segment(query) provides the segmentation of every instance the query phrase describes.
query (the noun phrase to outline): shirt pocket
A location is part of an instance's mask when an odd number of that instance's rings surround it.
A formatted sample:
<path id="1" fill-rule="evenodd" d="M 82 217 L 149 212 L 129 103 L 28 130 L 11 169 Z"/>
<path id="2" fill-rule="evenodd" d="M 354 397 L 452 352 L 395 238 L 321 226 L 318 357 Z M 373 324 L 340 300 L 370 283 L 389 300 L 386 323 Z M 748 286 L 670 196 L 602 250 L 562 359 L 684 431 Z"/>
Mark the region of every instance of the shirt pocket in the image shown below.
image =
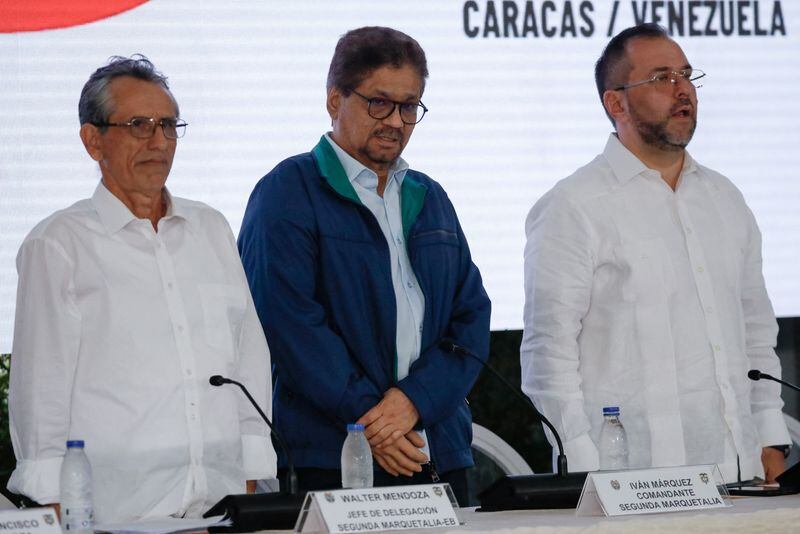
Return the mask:
<path id="1" fill-rule="evenodd" d="M 243 290 L 240 286 L 230 284 L 214 283 L 198 284 L 203 311 L 203 326 L 205 341 L 211 346 L 218 350 L 230 360 L 234 359 L 246 309 L 247 300 Z"/>
<path id="2" fill-rule="evenodd" d="M 661 303 L 661 297 L 669 296 L 676 292 L 676 278 L 671 258 L 664 243 L 660 238 L 632 242 L 617 246 L 614 251 L 617 266 L 621 273 L 621 294 L 623 301 L 636 302 L 644 305 Z"/>

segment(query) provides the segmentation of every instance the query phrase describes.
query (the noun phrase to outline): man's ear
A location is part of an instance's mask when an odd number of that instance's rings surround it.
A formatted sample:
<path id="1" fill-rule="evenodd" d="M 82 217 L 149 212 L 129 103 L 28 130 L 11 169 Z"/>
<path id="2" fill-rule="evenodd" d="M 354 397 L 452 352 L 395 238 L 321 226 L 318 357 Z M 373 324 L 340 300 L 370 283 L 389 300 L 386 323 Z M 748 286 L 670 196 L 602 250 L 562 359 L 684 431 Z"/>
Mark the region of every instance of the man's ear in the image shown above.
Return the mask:
<path id="1" fill-rule="evenodd" d="M 326 103 L 328 113 L 332 120 L 336 120 L 338 117 L 343 96 L 340 90 L 334 87 L 328 91 Z"/>
<path id="2" fill-rule="evenodd" d="M 615 123 L 619 123 L 627 113 L 627 102 L 623 91 L 606 90 L 603 95 L 603 104 L 607 112 L 613 119 Z"/>
<path id="3" fill-rule="evenodd" d="M 80 137 L 88 154 L 96 161 L 101 161 L 103 157 L 102 149 L 101 136 L 102 135 L 97 127 L 91 124 L 85 123 L 80 127 Z"/>

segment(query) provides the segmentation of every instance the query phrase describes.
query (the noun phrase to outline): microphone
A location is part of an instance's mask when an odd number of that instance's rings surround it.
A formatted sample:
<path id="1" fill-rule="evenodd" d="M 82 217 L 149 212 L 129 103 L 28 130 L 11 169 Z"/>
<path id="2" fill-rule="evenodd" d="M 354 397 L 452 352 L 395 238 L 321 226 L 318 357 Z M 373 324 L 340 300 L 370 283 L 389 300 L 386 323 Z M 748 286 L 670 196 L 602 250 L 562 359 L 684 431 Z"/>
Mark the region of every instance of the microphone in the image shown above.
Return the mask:
<path id="1" fill-rule="evenodd" d="M 793 494 L 800 493 L 800 461 L 793 466 L 785 470 L 782 474 L 777 476 L 776 480 L 779 484 L 779 494 Z M 760 372 L 759 370 L 753 369 L 746 374 L 751 380 L 756 381 L 763 379 L 774 381 L 799 392 L 800 390 L 796 385 L 789 383 L 765 373 Z M 748 495 L 750 493 L 740 492 L 739 494 Z M 733 494 L 732 490 L 729 491 Z"/>
<path id="2" fill-rule="evenodd" d="M 273 529 L 291 529 L 295 525 L 305 494 L 298 494 L 297 479 L 290 451 L 282 437 L 244 385 L 237 381 L 218 375 L 214 375 L 209 378 L 210 385 L 219 387 L 230 383 L 239 387 L 270 429 L 275 441 L 287 458 L 287 491 L 282 490 L 276 493 L 227 495 L 206 512 L 202 517 L 209 517 L 221 515 L 231 519 L 231 527 L 210 527 L 208 532 L 250 532 Z"/>
<path id="3" fill-rule="evenodd" d="M 583 472 L 569 473 L 567 459 L 560 436 L 550 421 L 539 411 L 528 397 L 523 394 L 489 364 L 468 349 L 455 343 L 452 339 L 444 338 L 439 343 L 439 348 L 443 351 L 468 357 L 478 361 L 481 365 L 502 382 L 504 386 L 523 402 L 536 418 L 550 430 L 555 438 L 558 451 L 557 462 L 557 470 L 555 474 L 539 474 L 519 476 L 503 476 L 479 495 L 481 506 L 477 511 L 496 511 L 512 509 L 530 509 L 573 508 L 577 506 L 587 473 Z"/>
<path id="4" fill-rule="evenodd" d="M 220 375 L 214 375 L 210 377 L 209 382 L 212 385 L 218 387 L 224 384 L 232 383 L 232 381 Z M 273 425 L 269 424 L 270 428 Z"/>
<path id="5" fill-rule="evenodd" d="M 759 371 L 754 369 L 749 371 L 747 375 L 751 380 L 756 381 L 761 379 L 770 380 L 781 384 L 797 391 L 800 392 L 800 387 L 793 384 L 789 383 L 765 373 Z"/>
<path id="6" fill-rule="evenodd" d="M 263 411 L 244 385 L 234 380 L 218 375 L 214 375 L 209 378 L 209 383 L 213 386 L 219 387 L 225 384 L 232 384 L 238 386 L 243 392 L 270 429 L 282 452 L 286 455 L 287 461 L 288 481 L 287 479 L 288 493 L 291 495 L 297 495 L 297 479 L 290 451 L 279 432 L 274 427 L 270 420 Z"/>

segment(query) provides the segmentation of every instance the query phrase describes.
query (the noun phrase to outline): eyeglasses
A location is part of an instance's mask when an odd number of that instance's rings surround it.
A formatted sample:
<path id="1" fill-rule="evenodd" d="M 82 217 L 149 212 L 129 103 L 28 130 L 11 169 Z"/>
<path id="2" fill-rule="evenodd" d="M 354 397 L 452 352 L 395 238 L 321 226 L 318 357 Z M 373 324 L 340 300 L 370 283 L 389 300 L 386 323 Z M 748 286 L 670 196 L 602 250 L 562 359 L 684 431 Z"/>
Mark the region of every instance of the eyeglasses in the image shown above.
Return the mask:
<path id="1" fill-rule="evenodd" d="M 626 90 L 635 87 L 652 83 L 657 90 L 670 90 L 679 80 L 683 80 L 687 81 L 697 88 L 702 87 L 694 82 L 706 76 L 706 73 L 697 69 L 689 68 L 678 71 L 659 72 L 649 79 L 618 86 L 613 90 Z"/>
<path id="2" fill-rule="evenodd" d="M 92 123 L 98 127 L 129 127 L 132 136 L 138 138 L 146 139 L 151 138 L 154 134 L 157 126 L 161 127 L 165 138 L 170 139 L 177 139 L 184 136 L 187 124 L 186 122 L 180 119 L 168 118 L 163 118 L 157 121 L 153 118 L 143 117 L 133 117 L 127 122 L 123 122 L 113 123 L 109 122 L 103 123 Z"/>
<path id="3" fill-rule="evenodd" d="M 352 92 L 368 102 L 368 113 L 371 118 L 378 120 L 382 120 L 392 115 L 398 106 L 400 110 L 400 117 L 403 123 L 410 125 L 416 124 L 421 121 L 428 109 L 421 101 L 418 103 L 405 103 L 393 101 L 385 98 L 379 97 L 369 98 L 353 90 Z"/>

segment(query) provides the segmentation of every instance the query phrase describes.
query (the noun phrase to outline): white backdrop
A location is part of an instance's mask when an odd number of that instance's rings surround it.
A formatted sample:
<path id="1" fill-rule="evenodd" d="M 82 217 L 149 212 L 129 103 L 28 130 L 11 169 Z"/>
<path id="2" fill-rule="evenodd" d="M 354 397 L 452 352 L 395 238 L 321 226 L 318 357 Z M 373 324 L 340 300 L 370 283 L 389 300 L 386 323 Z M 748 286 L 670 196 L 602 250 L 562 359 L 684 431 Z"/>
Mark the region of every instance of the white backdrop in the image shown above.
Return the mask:
<path id="1" fill-rule="evenodd" d="M 208 1 L 154 0 L 111 17 L 71 27 L 40 31 L 0 33 L 0 352 L 10 351 L 17 279 L 14 262 L 18 246 L 34 224 L 52 212 L 91 195 L 100 173 L 85 152 L 78 137 L 77 100 L 88 75 L 111 56 L 144 53 L 166 74 L 190 128 L 180 143 L 168 185 L 175 194 L 207 202 L 223 211 L 237 233 L 249 193 L 257 180 L 285 157 L 309 150 L 330 125 L 325 109 L 325 79 L 333 48 L 342 32 L 364 25 L 388 25 L 409 33 L 421 43 L 428 56 L 430 76 L 423 100 L 431 111 L 418 126 L 404 155 L 411 165 L 441 182 L 454 202 L 493 303 L 492 329 L 522 327 L 524 219 L 531 206 L 547 189 L 602 150 L 610 129 L 594 89 L 593 65 L 605 43 L 614 12 L 612 34 L 634 23 L 638 15 L 668 25 L 671 12 L 684 18 L 673 18 L 673 32 L 694 66 L 709 73 L 700 92 L 699 125 L 690 149 L 699 161 L 728 175 L 742 190 L 763 229 L 766 280 L 778 316 L 800 316 L 800 281 L 795 263 L 800 259 L 800 104 L 800 1 L 762 2 L 614 1 L 364 1 Z"/>

